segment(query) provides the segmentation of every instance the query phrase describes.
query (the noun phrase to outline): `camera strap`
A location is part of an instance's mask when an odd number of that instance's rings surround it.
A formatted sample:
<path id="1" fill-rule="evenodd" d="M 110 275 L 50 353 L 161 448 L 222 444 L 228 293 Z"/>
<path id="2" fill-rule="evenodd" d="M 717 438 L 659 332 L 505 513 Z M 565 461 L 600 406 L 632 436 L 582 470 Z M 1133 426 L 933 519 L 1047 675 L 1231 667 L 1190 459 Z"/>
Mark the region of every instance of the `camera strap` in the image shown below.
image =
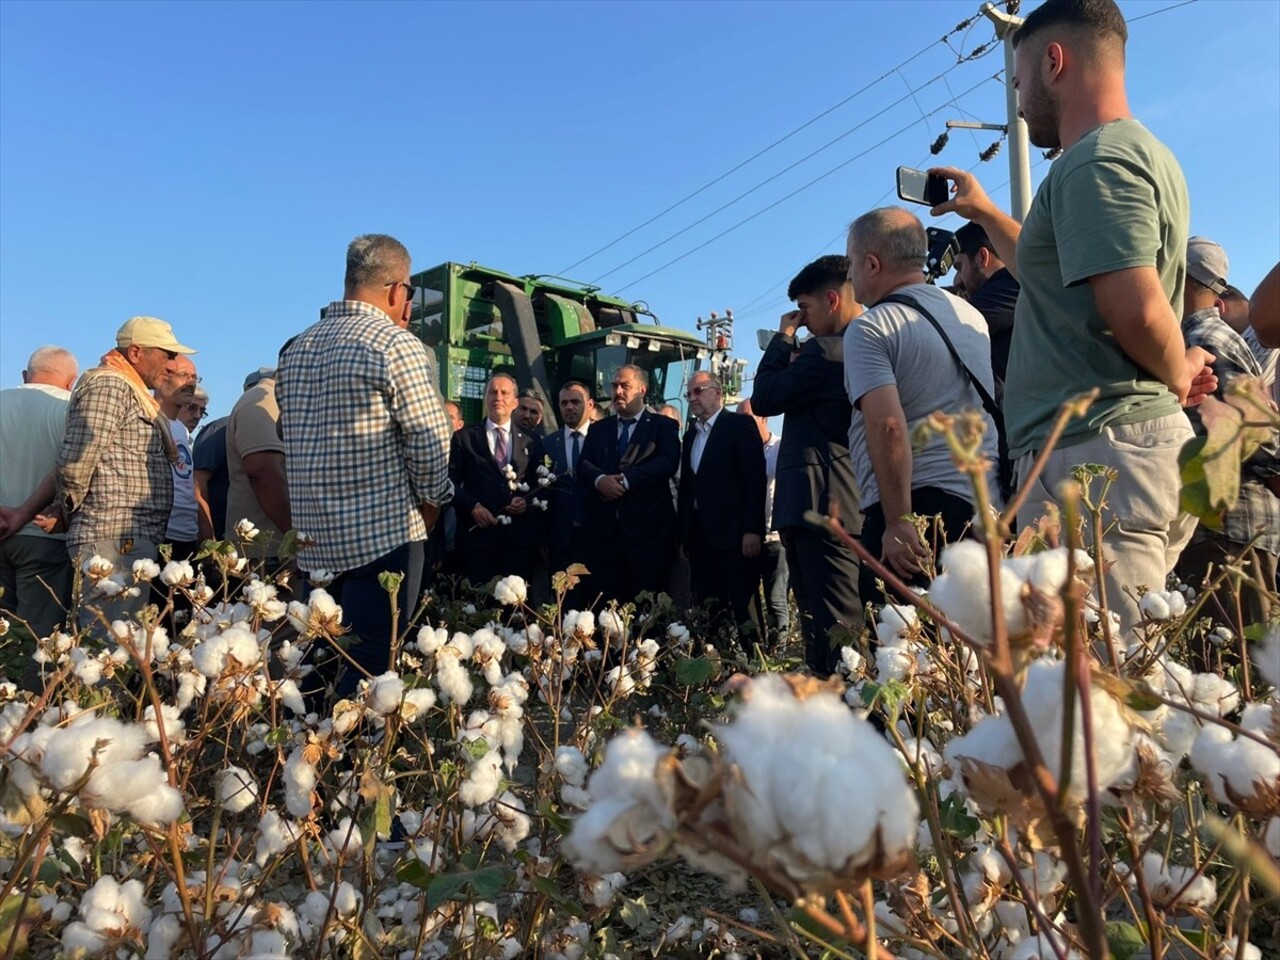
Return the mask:
<path id="1" fill-rule="evenodd" d="M 993 419 L 998 426 L 1002 427 L 1003 417 L 991 394 L 963 361 L 953 343 L 938 321 L 931 313 L 910 297 L 900 294 L 891 294 L 877 301 L 877 305 L 884 303 L 896 303 L 910 307 L 926 319 L 939 335 L 955 362 L 965 374 L 979 396 L 984 409 Z"/>

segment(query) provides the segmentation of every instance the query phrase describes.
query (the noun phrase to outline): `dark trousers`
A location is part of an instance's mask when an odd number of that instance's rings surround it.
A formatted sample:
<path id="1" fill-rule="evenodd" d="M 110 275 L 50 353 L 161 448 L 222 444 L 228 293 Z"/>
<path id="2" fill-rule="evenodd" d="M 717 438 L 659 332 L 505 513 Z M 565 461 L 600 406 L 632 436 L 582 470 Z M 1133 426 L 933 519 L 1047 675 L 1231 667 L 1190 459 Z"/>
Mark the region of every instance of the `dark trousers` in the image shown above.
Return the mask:
<path id="1" fill-rule="evenodd" d="M 394 667 L 389 663 L 392 640 L 391 596 L 378 579 L 383 572 L 403 574 L 396 597 L 399 629 L 403 632 L 412 615 L 411 598 L 418 597 L 421 580 L 423 543 L 407 543 L 364 565 L 342 573 L 325 588 L 342 608 L 344 624 L 348 627 L 351 643 L 346 653 L 367 673 L 375 677 Z M 328 659 L 329 650 L 319 650 L 320 657 L 327 665 L 324 672 L 326 682 L 336 681 L 335 698 L 351 698 L 364 675 L 351 667 L 345 658 Z"/>
<path id="2" fill-rule="evenodd" d="M 19 534 L 0 542 L 0 607 L 26 622 L 37 637 L 47 637 L 65 623 L 70 604 L 73 576 L 65 540 Z"/>
<path id="3" fill-rule="evenodd" d="M 667 537 L 632 537 L 615 530 L 612 537 L 591 536 L 588 541 L 588 566 L 592 576 L 585 586 L 587 594 L 600 599 L 601 605 L 615 600 L 621 604 L 633 601 L 640 592 L 662 593 L 668 592 L 673 542 Z"/>
<path id="4" fill-rule="evenodd" d="M 839 648 L 847 642 L 845 635 L 861 631 L 864 616 L 858 588 L 860 566 L 856 555 L 824 530 L 807 527 L 793 527 L 782 531 L 791 588 L 796 598 L 806 650 L 806 663 L 813 672 L 824 677 L 832 673 L 839 658 Z"/>
<path id="5" fill-rule="evenodd" d="M 934 518 L 923 541 L 932 552 L 935 565 L 944 545 L 958 539 L 972 521 L 975 513 L 974 505 L 962 497 L 934 487 L 920 487 L 912 490 L 911 512 L 926 517 Z M 881 556 L 887 521 L 880 503 L 863 508 L 864 519 L 860 541 L 871 555 L 877 558 Z M 864 603 L 884 604 L 886 597 L 875 585 L 876 573 L 864 566 L 861 571 L 859 590 Z M 929 579 L 919 574 L 906 581 L 913 587 L 926 587 Z"/>
<path id="6" fill-rule="evenodd" d="M 746 645 L 761 638 L 758 597 L 761 579 L 760 557 L 745 558 L 740 547 L 718 550 L 696 534 L 688 548 L 690 564 L 692 598 L 696 604 L 710 603 L 712 642 L 720 635 L 737 634 Z"/>
<path id="7" fill-rule="evenodd" d="M 496 577 L 517 575 L 528 581 L 532 578 L 537 547 L 512 545 L 504 536 L 479 536 L 469 535 L 462 541 L 463 572 L 473 586 L 482 586 Z"/>
<path id="8" fill-rule="evenodd" d="M 778 643 L 790 627 L 789 594 L 789 574 L 785 550 L 780 540 L 765 541 L 762 547 L 762 574 L 766 613 L 766 630 L 771 640 Z"/>

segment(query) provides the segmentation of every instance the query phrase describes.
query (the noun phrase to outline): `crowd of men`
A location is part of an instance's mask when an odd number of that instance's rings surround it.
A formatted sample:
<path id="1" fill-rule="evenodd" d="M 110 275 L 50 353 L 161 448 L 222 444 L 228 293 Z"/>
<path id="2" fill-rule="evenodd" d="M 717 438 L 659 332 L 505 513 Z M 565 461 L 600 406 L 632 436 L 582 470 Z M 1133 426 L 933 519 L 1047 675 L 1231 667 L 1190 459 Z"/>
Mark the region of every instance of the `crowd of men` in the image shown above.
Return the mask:
<path id="1" fill-rule="evenodd" d="M 1024 528 L 1063 499 L 1063 483 L 1082 462 L 1116 469 L 1106 503 L 1107 599 L 1127 630 L 1140 620 L 1138 593 L 1238 556 L 1248 575 L 1237 599 L 1250 622 L 1280 615 L 1270 604 L 1280 546 L 1280 446 L 1274 433 L 1241 467 L 1241 498 L 1212 530 L 1180 511 L 1178 454 L 1202 426 L 1195 407 L 1243 376 L 1263 382 L 1274 407 L 1280 326 L 1280 265 L 1250 299 L 1229 283 L 1226 251 L 1191 232 L 1187 187 L 1174 155 L 1129 114 L 1124 85 L 1125 21 L 1112 0 L 1046 0 L 1016 33 L 1015 83 L 1033 144 L 1062 151 L 1021 224 L 995 206 L 972 174 L 943 167 L 954 196 L 931 212 L 963 216 L 953 288 L 925 283 L 926 234 L 920 219 L 899 207 L 868 211 L 850 224 L 846 256 L 825 256 L 799 270 L 787 292 L 794 304 L 761 357 L 749 398 L 733 411 L 712 372 L 695 372 L 684 385 L 688 424 L 671 404 L 652 404 L 645 369 L 630 364 L 613 371 L 606 398 L 585 382 L 562 383 L 556 398 L 562 428 L 544 435 L 541 392 L 501 368 L 484 384 L 483 420 L 464 424 L 458 402 L 439 396 L 427 347 L 408 328 L 414 293 L 409 252 L 389 235 L 362 235 L 348 246 L 343 296 L 280 350 L 277 367 L 255 370 L 228 416 L 191 435 L 209 409 L 191 355 L 166 322 L 141 316 L 124 323 L 100 365 L 78 377 L 74 357 L 52 346 L 32 355 L 21 387 L 0 393 L 0 601 L 44 635 L 77 609 L 84 629 L 137 610 L 149 597 L 127 590 L 72 604 L 72 567 L 99 556 L 124 569 L 167 543 L 178 560 L 247 519 L 259 532 L 244 551 L 274 571 L 287 530 L 307 535 L 296 562 L 305 580 L 327 585 L 359 639 L 350 656 L 370 674 L 385 670 L 394 619 L 382 574 L 400 574 L 396 611 L 411 611 L 423 591 L 453 575 L 478 585 L 509 573 L 525 577 L 535 598 L 550 599 L 551 575 L 581 563 L 589 572 L 569 593 L 569 606 L 601 605 L 662 591 L 706 608 L 710 637 L 762 643 L 787 631 L 793 594 L 808 666 L 821 675 L 834 669 L 839 632 L 861 630 L 867 605 L 883 603 L 885 582 L 920 585 L 943 545 L 967 533 L 979 501 L 942 435 L 912 445 L 916 428 L 934 413 L 979 413 L 994 502 L 1034 474 L 1016 518 Z M 835 518 L 882 567 L 863 562 L 844 540 L 810 521 L 813 513 Z M 1063 403 L 1093 389 L 1098 397 L 1052 439 Z M 338 693 L 348 693 L 360 676 L 349 670 Z M 1216 610 L 1226 617 L 1236 602 L 1223 596 Z"/>

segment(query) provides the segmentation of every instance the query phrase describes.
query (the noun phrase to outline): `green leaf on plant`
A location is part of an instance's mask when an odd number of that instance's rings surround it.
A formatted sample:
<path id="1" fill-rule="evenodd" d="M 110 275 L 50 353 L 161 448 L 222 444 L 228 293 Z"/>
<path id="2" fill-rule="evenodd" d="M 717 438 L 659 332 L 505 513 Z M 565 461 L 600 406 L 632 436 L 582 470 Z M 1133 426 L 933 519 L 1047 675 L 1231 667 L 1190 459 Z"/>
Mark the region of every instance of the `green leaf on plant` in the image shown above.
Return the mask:
<path id="1" fill-rule="evenodd" d="M 468 756 L 474 761 L 478 761 L 489 753 L 491 749 L 489 743 L 482 737 L 477 737 L 476 739 L 465 741 L 463 745 L 463 749 Z"/>
<path id="2" fill-rule="evenodd" d="M 713 666 L 707 658 L 683 658 L 675 664 L 674 673 L 677 681 L 681 684 L 687 686 L 699 686 L 705 683 L 711 677 Z"/>
<path id="3" fill-rule="evenodd" d="M 1260 380 L 1242 377 L 1232 381 L 1225 392 L 1225 398 L 1207 397 L 1195 408 L 1205 434 L 1186 442 L 1179 455 L 1181 482 L 1181 507 L 1210 529 L 1221 530 L 1223 514 L 1235 506 L 1239 496 L 1242 463 L 1249 458 L 1266 439 L 1270 428 L 1263 419 L 1268 407 Z"/>
<path id="4" fill-rule="evenodd" d="M 270 730 L 264 740 L 265 744 L 272 747 L 281 746 L 288 743 L 291 738 L 291 734 L 290 729 L 286 726 L 280 726 Z"/>
<path id="5" fill-rule="evenodd" d="M 534 876 L 532 883 L 534 888 L 566 911 L 571 915 L 578 916 L 584 915 L 587 911 L 583 905 L 562 893 L 551 878 L 540 876 Z"/>
<path id="6" fill-rule="evenodd" d="M 509 870 L 499 865 L 493 865 L 483 868 L 437 874 L 427 886 L 427 910 L 434 910 L 442 903 L 451 900 L 462 900 L 464 891 L 469 889 L 472 895 L 478 900 L 494 900 L 507 885 L 511 874 Z"/>
<path id="7" fill-rule="evenodd" d="M 415 858 L 401 863 L 396 870 L 397 881 L 410 884 L 421 889 L 427 889 L 434 876 L 427 868 L 423 862 Z"/>
<path id="8" fill-rule="evenodd" d="M 974 835 L 977 831 L 980 825 L 979 819 L 970 815 L 967 811 L 965 803 L 956 793 L 951 793 L 943 800 L 939 807 L 940 825 L 943 830 L 959 838 L 964 839 Z"/>
<path id="9" fill-rule="evenodd" d="M 53 825 L 55 830 L 83 839 L 89 837 L 93 831 L 92 826 L 86 818 L 80 815 L 72 813 L 63 813 L 54 818 Z"/>
<path id="10" fill-rule="evenodd" d="M 860 695 L 865 706 L 872 707 L 880 693 L 881 689 L 881 685 L 873 681 L 866 681 L 860 689 Z"/>
<path id="11" fill-rule="evenodd" d="M 1131 709 L 1138 712 L 1148 712 L 1156 709 L 1161 706 L 1162 700 L 1160 696 L 1146 680 L 1136 679 L 1128 682 L 1129 689 L 1125 699 L 1126 705 Z"/>
<path id="12" fill-rule="evenodd" d="M 1146 939 L 1141 929 L 1132 923 L 1118 921 L 1106 922 L 1105 928 L 1108 945 L 1115 960 L 1128 960 L 1137 952 L 1146 945 Z"/>
<path id="13" fill-rule="evenodd" d="M 396 594 L 404 577 L 404 573 L 389 571 L 382 571 L 378 577 L 378 581 L 381 588 L 390 595 Z"/>
<path id="14" fill-rule="evenodd" d="M 561 834 L 567 834 L 570 828 L 570 822 L 568 818 L 554 808 L 549 800 L 543 799 L 537 807 L 537 814 L 548 822 Z"/>

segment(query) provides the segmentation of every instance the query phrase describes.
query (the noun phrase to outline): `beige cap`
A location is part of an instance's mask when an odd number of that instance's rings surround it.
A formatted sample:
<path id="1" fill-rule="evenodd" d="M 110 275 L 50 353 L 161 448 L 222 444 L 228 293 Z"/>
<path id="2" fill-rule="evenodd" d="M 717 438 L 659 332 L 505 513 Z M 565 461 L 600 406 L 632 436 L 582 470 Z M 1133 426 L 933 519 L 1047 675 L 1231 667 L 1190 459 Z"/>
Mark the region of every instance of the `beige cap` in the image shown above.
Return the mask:
<path id="1" fill-rule="evenodd" d="M 1225 292 L 1229 265 L 1226 253 L 1219 244 L 1200 236 L 1193 236 L 1188 240 L 1187 253 L 1187 273 L 1194 280 L 1218 294 Z"/>
<path id="2" fill-rule="evenodd" d="M 123 349 L 133 345 L 156 348 L 182 354 L 195 354 L 197 351 L 178 342 L 169 323 L 156 318 L 144 316 L 137 316 L 128 320 L 118 331 L 116 337 L 118 348 Z"/>

